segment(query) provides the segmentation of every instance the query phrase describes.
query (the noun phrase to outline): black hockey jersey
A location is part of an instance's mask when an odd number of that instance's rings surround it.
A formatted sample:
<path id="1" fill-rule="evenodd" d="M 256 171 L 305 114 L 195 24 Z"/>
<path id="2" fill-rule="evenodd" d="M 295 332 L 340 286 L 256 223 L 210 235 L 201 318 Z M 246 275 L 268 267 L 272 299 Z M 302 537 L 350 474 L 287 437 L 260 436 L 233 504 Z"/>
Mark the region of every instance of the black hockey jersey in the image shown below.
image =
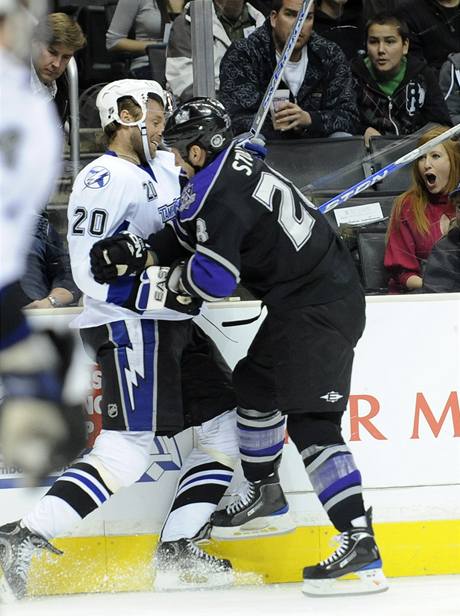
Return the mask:
<path id="1" fill-rule="evenodd" d="M 296 187 L 282 175 L 240 147 L 232 145 L 192 178 L 182 192 L 180 205 L 176 217 L 172 223 L 179 242 L 193 254 L 188 260 L 182 281 L 189 292 L 208 301 L 215 301 L 231 295 L 239 281 L 255 296 L 269 306 L 304 305 L 326 303 L 343 297 L 359 284 L 358 274 L 348 250 L 321 213 L 311 206 Z M 161 264 L 170 246 L 170 238 L 160 234 L 149 238 Z"/>

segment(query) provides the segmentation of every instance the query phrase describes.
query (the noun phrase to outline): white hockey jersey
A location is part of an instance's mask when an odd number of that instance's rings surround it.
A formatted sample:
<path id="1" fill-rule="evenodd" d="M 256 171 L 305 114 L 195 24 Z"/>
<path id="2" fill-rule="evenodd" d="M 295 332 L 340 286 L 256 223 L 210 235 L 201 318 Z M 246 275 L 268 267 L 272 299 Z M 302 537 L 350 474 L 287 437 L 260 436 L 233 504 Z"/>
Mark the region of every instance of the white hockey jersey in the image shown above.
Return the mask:
<path id="1" fill-rule="evenodd" d="M 62 144 L 62 136 L 54 106 L 31 92 L 29 71 L 13 55 L 0 48 L 0 289 L 19 279 L 24 272 L 27 254 L 33 237 L 33 231 L 37 221 L 37 215 L 45 206 L 61 168 Z"/>
<path id="2" fill-rule="evenodd" d="M 120 320 L 144 318 L 170 320 L 191 318 L 187 315 L 167 309 L 138 313 L 122 306 L 132 291 L 134 280 L 133 276 L 124 276 L 113 284 L 98 284 L 91 274 L 89 256 L 92 245 L 98 241 L 126 230 L 145 238 L 161 229 L 167 220 L 173 217 L 178 206 L 180 191 L 179 176 L 180 168 L 175 165 L 173 154 L 159 150 L 153 160 L 150 173 L 143 168 L 108 152 L 85 167 L 76 178 L 68 205 L 68 242 L 72 271 L 75 282 L 85 295 L 83 312 L 73 320 L 71 326 L 80 328 L 91 327 Z"/>

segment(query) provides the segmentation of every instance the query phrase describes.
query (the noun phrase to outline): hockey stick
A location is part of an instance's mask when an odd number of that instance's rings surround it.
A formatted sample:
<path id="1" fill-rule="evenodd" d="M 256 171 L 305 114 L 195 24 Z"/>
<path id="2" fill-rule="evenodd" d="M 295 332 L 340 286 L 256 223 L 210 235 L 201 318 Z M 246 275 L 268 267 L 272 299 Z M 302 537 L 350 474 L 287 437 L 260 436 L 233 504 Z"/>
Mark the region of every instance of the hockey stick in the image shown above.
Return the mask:
<path id="1" fill-rule="evenodd" d="M 356 160 L 333 171 L 317 178 L 310 183 L 301 188 L 301 192 L 307 196 L 313 192 L 323 190 L 330 186 L 334 186 L 333 182 L 341 178 L 348 173 L 354 172 L 358 169 L 372 168 L 382 157 L 398 157 L 406 153 L 409 148 L 413 148 L 417 140 L 427 131 L 426 126 L 412 133 L 386 145 L 382 149 L 375 152 L 366 154 L 362 159 Z"/>
<path id="2" fill-rule="evenodd" d="M 423 145 L 418 147 L 379 170 L 358 183 L 342 192 L 334 198 L 327 201 L 318 207 L 318 210 L 325 214 L 354 196 L 372 186 L 377 182 L 382 180 L 390 174 L 407 165 L 424 155 L 436 146 L 460 133 L 460 123 L 445 132 L 429 141 Z"/>
<path id="3" fill-rule="evenodd" d="M 304 0 L 301 8 L 298 14 L 289 37 L 286 42 L 278 62 L 253 121 L 249 133 L 249 139 L 255 138 L 259 135 L 269 109 L 270 104 L 281 80 L 286 64 L 289 59 L 300 33 L 314 0 Z"/>

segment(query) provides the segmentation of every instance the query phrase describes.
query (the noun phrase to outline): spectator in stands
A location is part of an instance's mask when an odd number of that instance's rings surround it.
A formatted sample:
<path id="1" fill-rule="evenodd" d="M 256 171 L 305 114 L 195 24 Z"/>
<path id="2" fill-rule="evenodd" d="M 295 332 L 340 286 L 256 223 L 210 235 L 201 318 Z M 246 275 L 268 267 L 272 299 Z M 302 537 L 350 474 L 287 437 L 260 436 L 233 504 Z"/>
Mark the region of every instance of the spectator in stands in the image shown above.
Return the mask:
<path id="1" fill-rule="evenodd" d="M 55 103 L 63 126 L 69 117 L 69 90 L 67 77 L 65 71 L 71 59 L 77 51 L 86 45 L 86 39 L 78 23 L 71 17 L 64 13 L 51 13 L 42 18 L 35 27 L 32 36 L 31 86 L 33 91 L 39 93 Z"/>
<path id="2" fill-rule="evenodd" d="M 367 53 L 365 58 L 356 58 L 352 64 L 361 122 L 361 131 L 367 144 L 371 136 L 392 134 L 397 135 L 411 134 L 431 122 L 448 125 L 452 122 L 435 74 L 425 61 L 408 55 L 409 47 L 409 31 L 404 21 L 392 14 L 380 13 L 367 22 L 365 30 Z"/>
<path id="3" fill-rule="evenodd" d="M 443 65 L 441 69 L 439 81 L 441 90 L 444 95 L 447 107 L 449 111 L 452 123 L 455 125 L 460 123 L 460 52 L 449 55 L 447 60 Z"/>
<path id="4" fill-rule="evenodd" d="M 23 302 L 24 307 L 32 309 L 61 307 L 76 303 L 82 295 L 72 278 L 68 252 L 54 227 L 49 222 L 45 214 L 40 214 L 32 245 L 27 258 L 27 266 L 26 271 L 19 283 L 22 290 Z"/>
<path id="5" fill-rule="evenodd" d="M 142 79 L 152 79 L 148 55 L 145 48 L 152 44 L 163 40 L 165 25 L 171 21 L 166 0 L 118 0 L 115 12 L 106 35 L 106 46 L 109 51 L 118 52 L 124 52 L 133 57 L 130 63 L 130 72 L 132 77 Z M 130 32 L 134 27 L 134 38 L 129 37 Z"/>
<path id="6" fill-rule="evenodd" d="M 450 53 L 460 52 L 460 0 L 405 0 L 401 5 L 400 14 L 406 21 L 410 31 L 411 53 L 424 58 L 430 66 L 438 72 Z"/>
<path id="7" fill-rule="evenodd" d="M 284 73 L 280 89 L 288 89 L 289 101 L 280 103 L 272 118 L 268 117 L 262 129 L 264 136 L 269 139 L 336 136 L 355 133 L 359 117 L 351 72 L 344 54 L 336 44 L 321 37 L 313 31 L 314 9 L 312 5 Z M 221 86 L 220 97 L 231 117 L 235 133 L 243 133 L 249 129 L 277 63 L 277 55 L 281 53 L 302 4 L 302 0 L 273 0 L 270 16 L 248 39 L 237 41 L 229 48 L 221 62 L 220 79 Z"/>
<path id="8" fill-rule="evenodd" d="M 450 199 L 454 204 L 456 212 L 456 217 L 451 223 L 447 235 L 439 240 L 434 246 L 431 253 L 428 258 L 423 278 L 423 288 L 425 292 L 460 292 L 460 182 L 456 189 L 450 193 Z"/>
<path id="9" fill-rule="evenodd" d="M 456 187 L 460 179 L 460 144 L 449 138 L 413 163 L 413 182 L 410 188 L 396 199 L 392 212 L 388 229 L 384 263 L 390 274 L 389 288 L 390 292 L 405 292 L 422 289 L 423 265 L 436 242 L 447 233 L 451 219 L 455 216 L 454 206 L 448 195 Z M 419 146 L 426 143 L 431 139 L 445 132 L 446 127 L 436 127 L 423 134 L 418 143 Z"/>
<path id="10" fill-rule="evenodd" d="M 213 38 L 215 91 L 219 92 L 219 70 L 221 59 L 233 41 L 245 38 L 264 22 L 264 15 L 245 0 L 213 0 Z M 173 94 L 182 102 L 192 97 L 193 93 L 193 76 L 191 30 L 190 3 L 185 6 L 184 13 L 175 20 L 171 32 L 167 49 L 166 72 L 167 82 Z"/>
<path id="11" fill-rule="evenodd" d="M 348 0 L 318 0 L 314 21 L 314 30 L 321 36 L 337 43 L 345 54 L 348 59 L 355 57 L 362 48 L 362 28 L 361 7 L 351 7 L 347 12 Z"/>

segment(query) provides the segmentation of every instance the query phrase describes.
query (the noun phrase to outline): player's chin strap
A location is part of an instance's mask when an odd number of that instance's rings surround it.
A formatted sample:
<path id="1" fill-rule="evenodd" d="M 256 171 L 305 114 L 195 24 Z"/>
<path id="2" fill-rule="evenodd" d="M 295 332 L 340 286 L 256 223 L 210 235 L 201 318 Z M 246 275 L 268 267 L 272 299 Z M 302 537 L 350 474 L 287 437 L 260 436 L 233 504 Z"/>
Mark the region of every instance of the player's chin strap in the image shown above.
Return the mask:
<path id="1" fill-rule="evenodd" d="M 148 163 L 152 160 L 152 156 L 151 156 L 146 126 L 145 121 L 143 121 L 138 124 L 139 131 L 140 130 L 143 148 L 145 159 Z"/>

